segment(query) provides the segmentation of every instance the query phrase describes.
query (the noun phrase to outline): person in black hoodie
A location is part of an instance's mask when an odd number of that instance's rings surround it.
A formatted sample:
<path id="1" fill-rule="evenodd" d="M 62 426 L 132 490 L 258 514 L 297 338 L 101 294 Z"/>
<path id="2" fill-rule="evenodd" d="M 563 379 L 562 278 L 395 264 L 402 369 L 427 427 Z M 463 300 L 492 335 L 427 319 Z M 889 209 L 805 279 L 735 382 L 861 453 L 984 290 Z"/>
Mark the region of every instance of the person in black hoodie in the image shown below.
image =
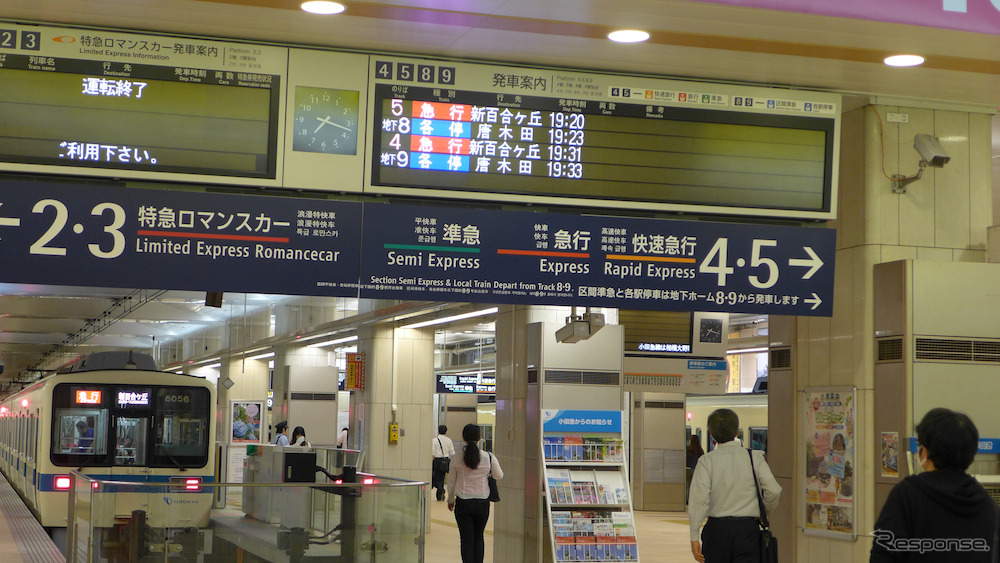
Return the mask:
<path id="1" fill-rule="evenodd" d="M 998 556 L 998 507 L 980 483 L 966 472 L 978 450 L 979 432 L 967 415 L 942 408 L 935 408 L 928 412 L 917 427 L 918 457 L 924 472 L 907 477 L 892 488 L 874 526 L 874 540 L 869 562 L 997 563 Z"/>

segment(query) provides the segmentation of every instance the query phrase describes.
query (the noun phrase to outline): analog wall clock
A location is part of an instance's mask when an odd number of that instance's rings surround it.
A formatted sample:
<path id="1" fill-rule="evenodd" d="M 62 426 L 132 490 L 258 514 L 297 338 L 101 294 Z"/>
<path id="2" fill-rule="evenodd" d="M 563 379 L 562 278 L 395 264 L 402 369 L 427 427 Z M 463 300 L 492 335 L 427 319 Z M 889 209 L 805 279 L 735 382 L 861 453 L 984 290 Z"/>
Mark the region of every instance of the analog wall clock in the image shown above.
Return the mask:
<path id="1" fill-rule="evenodd" d="M 295 91 L 293 151 L 353 155 L 357 154 L 359 95 L 358 91 L 312 87 L 296 86 Z"/>
<path id="2" fill-rule="evenodd" d="M 722 343 L 722 323 L 721 319 L 701 319 L 700 326 L 699 341 L 709 343 Z"/>

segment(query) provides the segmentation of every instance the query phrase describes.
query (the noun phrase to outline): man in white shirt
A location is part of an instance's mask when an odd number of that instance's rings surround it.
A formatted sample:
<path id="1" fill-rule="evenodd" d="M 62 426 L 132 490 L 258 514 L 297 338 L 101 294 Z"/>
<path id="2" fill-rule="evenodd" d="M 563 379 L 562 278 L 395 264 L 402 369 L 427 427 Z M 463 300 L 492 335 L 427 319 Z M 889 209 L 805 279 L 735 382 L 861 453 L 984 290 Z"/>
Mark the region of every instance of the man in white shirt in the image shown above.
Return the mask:
<path id="1" fill-rule="evenodd" d="M 451 457 L 455 454 L 454 446 L 452 440 L 446 436 L 447 428 L 445 425 L 439 425 L 438 434 L 432 442 L 432 454 L 434 459 L 432 465 L 432 487 L 437 489 L 436 496 L 437 501 L 441 501 L 445 500 L 445 477 L 449 471 L 450 461 Z"/>
<path id="2" fill-rule="evenodd" d="M 700 563 L 758 563 L 760 559 L 760 539 L 758 519 L 761 515 L 757 495 L 759 485 L 766 511 L 770 513 L 777 505 L 781 490 L 760 451 L 752 451 L 753 469 L 748 451 L 736 437 L 739 421 L 737 414 L 729 409 L 718 409 L 708 417 L 709 434 L 719 443 L 716 448 L 699 459 L 692 478 L 689 502 L 690 539 L 693 556 Z M 756 473 L 758 481 L 754 481 L 752 468 Z M 703 530 L 699 531 L 706 518 L 707 522 Z"/>

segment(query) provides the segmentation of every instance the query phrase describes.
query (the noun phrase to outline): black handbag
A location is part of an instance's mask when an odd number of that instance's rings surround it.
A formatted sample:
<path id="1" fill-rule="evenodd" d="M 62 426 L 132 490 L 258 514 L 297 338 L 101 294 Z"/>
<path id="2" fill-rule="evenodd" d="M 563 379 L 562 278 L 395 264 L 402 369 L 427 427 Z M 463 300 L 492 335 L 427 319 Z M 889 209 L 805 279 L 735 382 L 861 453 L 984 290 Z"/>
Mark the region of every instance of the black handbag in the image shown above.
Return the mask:
<path id="1" fill-rule="evenodd" d="M 434 457 L 432 464 L 432 470 L 442 473 L 448 473 L 450 470 L 450 464 L 451 458 L 447 457 Z M 441 449 L 443 454 L 445 453 L 443 449 L 443 445 L 438 437 L 437 440 Z"/>
<path id="2" fill-rule="evenodd" d="M 487 453 L 490 458 L 490 466 L 491 468 L 487 478 L 490 494 L 489 492 L 488 500 L 491 502 L 500 502 L 500 497 L 496 480 L 492 476 L 492 455 L 487 452 Z"/>
<path id="3" fill-rule="evenodd" d="M 446 457 L 442 457 L 440 458 L 434 458 L 433 461 L 432 469 L 437 472 L 442 473 L 448 473 L 450 470 L 450 463 L 451 459 Z"/>
<path id="4" fill-rule="evenodd" d="M 773 535 L 770 529 L 760 489 L 757 480 L 755 469 L 753 463 L 752 450 L 747 449 L 750 460 L 758 502 L 760 514 L 760 559 L 761 563 L 778 563 L 778 544 L 777 540 Z"/>

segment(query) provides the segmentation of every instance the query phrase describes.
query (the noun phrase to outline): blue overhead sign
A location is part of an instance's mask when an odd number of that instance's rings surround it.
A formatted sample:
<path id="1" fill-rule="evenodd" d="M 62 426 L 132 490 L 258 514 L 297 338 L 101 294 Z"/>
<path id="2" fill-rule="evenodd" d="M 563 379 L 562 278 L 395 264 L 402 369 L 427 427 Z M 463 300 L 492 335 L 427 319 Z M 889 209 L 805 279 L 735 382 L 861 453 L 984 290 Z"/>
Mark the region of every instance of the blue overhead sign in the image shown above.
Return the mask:
<path id="1" fill-rule="evenodd" d="M 622 411 L 555 410 L 542 410 L 543 432 L 603 432 L 620 433 L 622 429 Z"/>
<path id="2" fill-rule="evenodd" d="M 0 185 L 0 259 L 4 265 L 1 281 L 83 286 L 123 287 L 340 296 L 355 296 L 360 256 L 361 204 L 299 198 L 250 196 L 122 188 L 108 185 L 3 181 Z"/>
<path id="3" fill-rule="evenodd" d="M 365 210 L 360 297 L 372 298 L 618 307 L 628 309 L 710 311 L 823 316 L 832 315 L 835 244 L 834 229 L 571 215 L 378 204 L 367 204 Z"/>
<path id="4" fill-rule="evenodd" d="M 665 220 L 331 201 L 327 200 L 125 188 L 116 185 L 9 181 L 0 183 L 0 261 L 6 264 L 0 282 L 291 294 L 413 300 L 464 301 L 505 304 L 545 304 L 655 310 L 710 311 L 823 316 L 832 314 L 835 243 L 834 229 Z"/>

